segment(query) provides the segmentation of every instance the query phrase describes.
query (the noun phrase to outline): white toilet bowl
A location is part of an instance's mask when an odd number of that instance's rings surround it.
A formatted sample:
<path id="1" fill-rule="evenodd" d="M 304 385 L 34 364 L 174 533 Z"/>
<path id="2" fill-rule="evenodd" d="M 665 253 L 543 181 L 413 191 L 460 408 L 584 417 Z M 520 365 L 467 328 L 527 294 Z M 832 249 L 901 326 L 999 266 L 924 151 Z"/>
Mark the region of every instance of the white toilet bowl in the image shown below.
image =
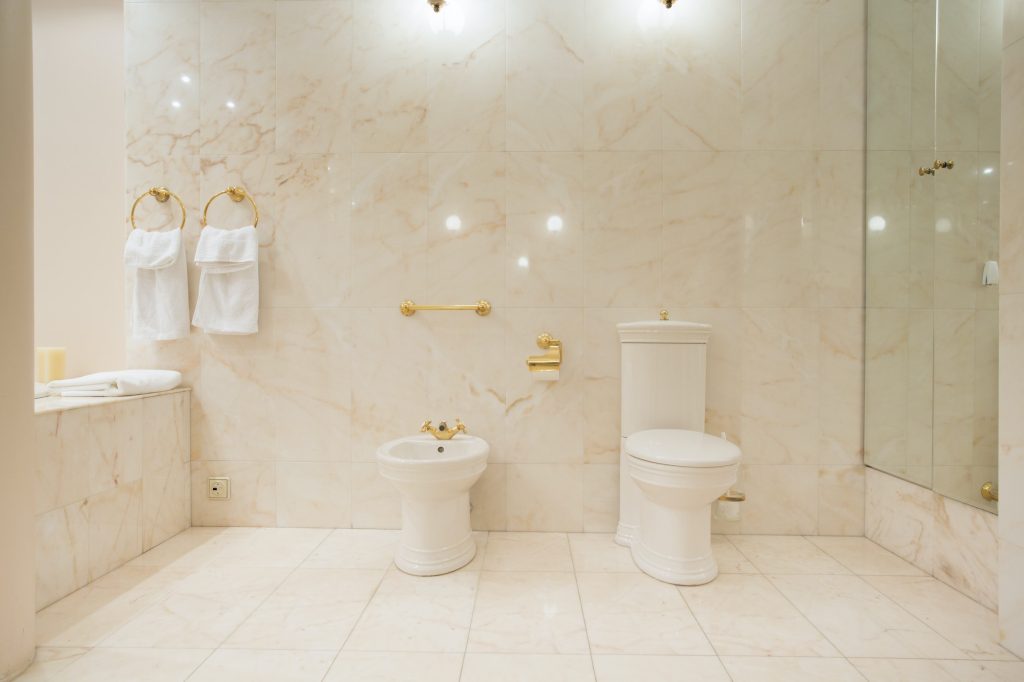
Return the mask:
<path id="1" fill-rule="evenodd" d="M 415 436 L 391 441 L 378 448 L 377 457 L 380 473 L 397 487 L 402 497 L 402 523 L 401 538 L 395 561 L 400 571 L 419 576 L 440 575 L 461 568 L 473 559 L 476 549 L 471 530 L 469 490 L 486 469 L 489 446 L 487 442 L 474 436 L 459 435 L 449 441 L 438 440 L 430 436 Z"/>
<path id="2" fill-rule="evenodd" d="M 625 443 L 630 475 L 641 491 L 641 522 L 631 546 L 633 559 L 640 569 L 659 580 L 679 585 L 697 585 L 709 582 L 717 576 L 718 568 L 711 551 L 711 505 L 736 482 L 741 453 L 738 447 L 728 441 L 699 432 L 674 429 L 655 429 L 636 433 L 628 437 Z"/>

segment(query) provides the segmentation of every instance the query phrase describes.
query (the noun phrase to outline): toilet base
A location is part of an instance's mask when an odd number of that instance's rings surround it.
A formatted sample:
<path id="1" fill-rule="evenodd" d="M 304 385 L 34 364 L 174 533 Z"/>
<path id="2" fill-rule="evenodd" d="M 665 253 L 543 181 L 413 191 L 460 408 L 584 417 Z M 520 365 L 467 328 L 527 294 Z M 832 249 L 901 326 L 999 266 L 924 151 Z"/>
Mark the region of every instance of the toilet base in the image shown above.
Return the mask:
<path id="1" fill-rule="evenodd" d="M 463 567 L 472 561 L 477 551 L 470 524 L 469 496 L 467 492 L 450 497 L 421 499 L 407 498 L 403 501 L 403 521 L 400 542 L 395 558 L 395 565 L 405 573 L 417 576 L 431 576 L 449 573 Z"/>
<path id="2" fill-rule="evenodd" d="M 667 556 L 657 552 L 643 542 L 642 538 L 631 546 L 633 562 L 645 573 L 661 581 L 677 585 L 692 586 L 705 584 L 714 580 L 718 575 L 718 566 L 710 551 L 710 546 L 706 555 L 693 558 L 687 558 L 676 556 Z"/>
<path id="3" fill-rule="evenodd" d="M 626 524 L 619 521 L 614 538 L 616 544 L 626 547 L 631 547 L 637 535 L 638 526 Z"/>

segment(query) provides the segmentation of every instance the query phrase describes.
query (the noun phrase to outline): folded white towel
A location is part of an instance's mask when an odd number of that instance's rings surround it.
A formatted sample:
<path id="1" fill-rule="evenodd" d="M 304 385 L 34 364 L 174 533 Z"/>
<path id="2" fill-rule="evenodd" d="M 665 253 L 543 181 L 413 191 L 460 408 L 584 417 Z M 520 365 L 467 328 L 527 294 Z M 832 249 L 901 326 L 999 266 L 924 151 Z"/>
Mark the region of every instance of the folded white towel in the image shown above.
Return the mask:
<path id="1" fill-rule="evenodd" d="M 194 263 L 201 268 L 198 296 L 192 324 L 210 333 L 223 334 L 252 334 L 258 331 L 259 292 L 258 269 L 259 244 L 256 229 L 252 226 L 231 230 L 224 230 L 207 226 L 201 232 Z"/>
<path id="2" fill-rule="evenodd" d="M 186 265 L 181 230 L 150 232 L 135 228 L 130 234 L 124 249 L 124 260 L 126 269 L 135 271 L 135 284 L 132 313 L 133 338 L 145 340 L 168 340 L 186 337 L 189 333 L 188 308 L 188 287 Z"/>
<path id="3" fill-rule="evenodd" d="M 36 399 L 48 396 L 49 392 L 47 385 L 39 382 L 35 382 L 34 390 L 35 394 L 34 396 Z"/>
<path id="4" fill-rule="evenodd" d="M 46 386 L 50 393 L 68 397 L 105 396 L 110 397 L 127 396 L 159 392 L 175 388 L 181 384 L 181 372 L 167 370 L 124 370 L 95 373 L 72 379 L 52 381 Z"/>

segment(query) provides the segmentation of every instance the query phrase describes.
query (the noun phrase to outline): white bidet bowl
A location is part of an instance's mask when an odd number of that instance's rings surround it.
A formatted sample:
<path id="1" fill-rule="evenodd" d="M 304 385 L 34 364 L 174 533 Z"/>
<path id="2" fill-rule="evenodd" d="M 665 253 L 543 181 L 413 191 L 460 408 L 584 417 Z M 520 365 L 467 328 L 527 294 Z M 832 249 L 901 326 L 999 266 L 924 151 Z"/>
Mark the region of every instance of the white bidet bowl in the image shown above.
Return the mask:
<path id="1" fill-rule="evenodd" d="M 460 434 L 447 441 L 425 435 L 402 438 L 385 443 L 376 451 L 380 474 L 396 486 L 402 498 L 402 521 L 401 540 L 394 560 L 399 569 L 412 575 L 427 576 L 444 574 L 465 566 L 473 559 L 476 549 L 471 530 L 469 490 L 486 469 L 489 444 L 481 438 Z"/>

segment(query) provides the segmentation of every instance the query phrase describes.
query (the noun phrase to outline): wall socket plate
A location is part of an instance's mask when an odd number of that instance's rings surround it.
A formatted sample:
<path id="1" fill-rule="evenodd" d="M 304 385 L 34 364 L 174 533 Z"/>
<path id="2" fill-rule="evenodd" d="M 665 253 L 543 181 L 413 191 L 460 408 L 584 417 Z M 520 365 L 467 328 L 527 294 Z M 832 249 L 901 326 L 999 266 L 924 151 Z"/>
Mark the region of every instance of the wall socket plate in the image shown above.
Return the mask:
<path id="1" fill-rule="evenodd" d="M 210 477 L 208 480 L 208 499 L 230 499 L 230 479 L 227 477 Z"/>

